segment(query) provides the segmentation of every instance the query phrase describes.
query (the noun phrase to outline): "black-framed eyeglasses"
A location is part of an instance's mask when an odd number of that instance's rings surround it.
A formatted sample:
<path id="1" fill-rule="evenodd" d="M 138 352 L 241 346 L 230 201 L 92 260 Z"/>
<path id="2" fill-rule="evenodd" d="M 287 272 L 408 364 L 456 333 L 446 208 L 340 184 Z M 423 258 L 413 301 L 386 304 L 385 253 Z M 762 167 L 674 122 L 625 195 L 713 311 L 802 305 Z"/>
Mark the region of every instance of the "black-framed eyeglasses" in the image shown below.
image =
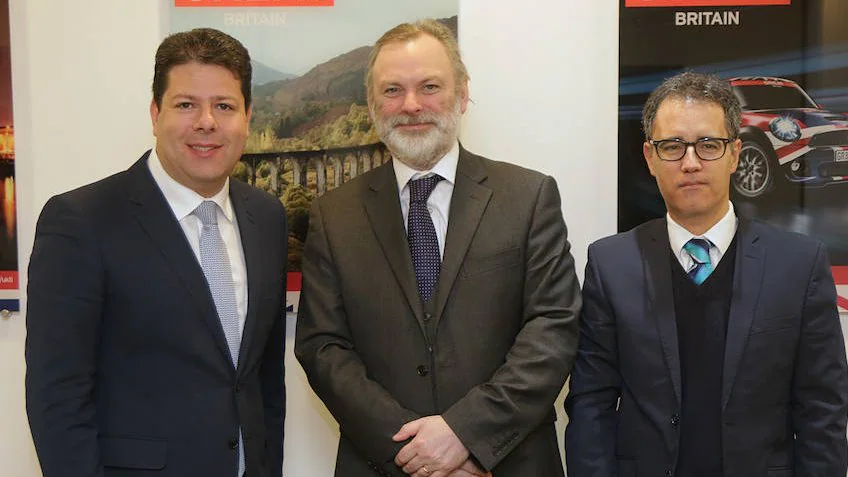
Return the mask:
<path id="1" fill-rule="evenodd" d="M 698 158 L 702 160 L 709 161 L 717 160 L 724 156 L 729 142 L 733 141 L 733 139 L 727 138 L 719 138 L 705 137 L 692 142 L 684 141 L 680 139 L 648 140 L 649 144 L 653 145 L 660 159 L 666 161 L 677 161 L 682 159 L 685 155 L 689 147 L 693 147 Z"/>

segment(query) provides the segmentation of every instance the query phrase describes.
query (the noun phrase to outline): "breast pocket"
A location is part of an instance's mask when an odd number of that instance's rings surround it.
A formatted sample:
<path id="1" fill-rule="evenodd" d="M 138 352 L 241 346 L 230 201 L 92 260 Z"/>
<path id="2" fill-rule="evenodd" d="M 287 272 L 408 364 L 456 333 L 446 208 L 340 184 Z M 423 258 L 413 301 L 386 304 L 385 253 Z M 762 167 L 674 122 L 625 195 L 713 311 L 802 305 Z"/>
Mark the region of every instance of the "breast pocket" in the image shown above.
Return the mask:
<path id="1" fill-rule="evenodd" d="M 492 272 L 504 268 L 515 266 L 520 264 L 521 256 L 520 250 L 517 246 L 500 252 L 483 256 L 470 256 L 465 260 L 461 273 L 463 277 L 469 277 Z"/>
<path id="2" fill-rule="evenodd" d="M 795 328 L 799 322 L 797 315 L 792 314 L 790 315 L 784 315 L 769 317 L 762 317 L 755 320 L 752 324 L 750 331 L 752 335 L 757 334 L 777 332 L 787 330 L 791 330 Z"/>

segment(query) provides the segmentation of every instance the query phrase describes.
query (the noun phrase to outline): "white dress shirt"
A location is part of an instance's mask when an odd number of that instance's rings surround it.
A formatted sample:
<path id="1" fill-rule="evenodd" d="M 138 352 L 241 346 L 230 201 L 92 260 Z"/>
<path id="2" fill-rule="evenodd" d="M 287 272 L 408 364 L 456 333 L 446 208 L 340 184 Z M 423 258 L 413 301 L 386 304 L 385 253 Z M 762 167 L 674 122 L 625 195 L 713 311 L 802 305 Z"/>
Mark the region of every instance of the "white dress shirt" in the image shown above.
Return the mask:
<path id="1" fill-rule="evenodd" d="M 434 225 L 438 241 L 440 253 L 440 259 L 444 257 L 445 238 L 447 232 L 450 204 L 454 187 L 459 153 L 459 145 L 457 141 L 450 151 L 438 161 L 432 169 L 427 171 L 416 171 L 393 157 L 392 159 L 397 182 L 405 229 L 408 228 L 409 199 L 410 195 L 408 182 L 434 174 L 438 174 L 444 179 L 438 182 L 428 199 L 427 206 Z"/>
<path id="2" fill-rule="evenodd" d="M 221 190 L 212 197 L 205 198 L 175 180 L 165 171 L 154 148 L 148 160 L 148 167 L 154 179 L 182 228 L 187 239 L 200 265 L 200 252 L 199 245 L 202 223 L 192 212 L 205 200 L 212 200 L 218 205 L 217 212 L 218 227 L 227 250 L 235 288 L 240 336 L 243 331 L 246 319 L 248 290 L 245 261 L 237 221 L 229 195 L 229 178 L 225 183 Z"/>
<path id="3" fill-rule="evenodd" d="M 688 271 L 696 265 L 689 253 L 682 248 L 691 238 L 705 238 L 711 243 L 710 252 L 710 259 L 714 268 L 718 265 L 731 243 L 738 227 L 738 222 L 732 202 L 725 215 L 703 235 L 696 236 L 674 221 L 667 213 L 667 225 L 670 247 L 684 270 Z"/>

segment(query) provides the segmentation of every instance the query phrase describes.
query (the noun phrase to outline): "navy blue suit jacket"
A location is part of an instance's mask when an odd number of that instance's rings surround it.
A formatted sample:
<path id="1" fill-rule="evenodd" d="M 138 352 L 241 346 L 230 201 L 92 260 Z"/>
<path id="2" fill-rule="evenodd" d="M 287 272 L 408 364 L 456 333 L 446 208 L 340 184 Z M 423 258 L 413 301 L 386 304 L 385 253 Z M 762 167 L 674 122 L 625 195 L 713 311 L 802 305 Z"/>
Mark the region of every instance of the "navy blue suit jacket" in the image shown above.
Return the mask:
<path id="1" fill-rule="evenodd" d="M 285 267 L 287 237 L 284 210 L 277 199 L 236 180 L 230 180 L 230 194 L 239 226 L 248 278 L 248 309 L 237 370 L 231 363 L 226 342 L 204 274 L 180 226 L 150 174 L 145 155 L 128 170 L 49 200 L 40 215 L 29 271 L 26 358 L 27 413 L 44 477 L 180 476 L 235 477 L 238 428 L 243 432 L 248 475 L 266 477 L 281 475 L 285 397 L 283 376 Z"/>
<path id="2" fill-rule="evenodd" d="M 740 219 L 736 256 L 722 258 L 736 262 L 724 361 L 721 405 L 724 477 L 846 476 L 846 416 L 848 412 L 848 368 L 836 301 L 835 288 L 823 245 L 814 239 L 774 228 L 763 223 Z M 671 276 L 672 266 L 680 266 L 671 255 L 664 218 L 591 244 L 586 269 L 578 357 L 571 376 L 570 391 L 566 401 L 569 423 L 565 434 L 568 476 L 674 476 L 677 459 L 681 402 L 681 372 Z"/>

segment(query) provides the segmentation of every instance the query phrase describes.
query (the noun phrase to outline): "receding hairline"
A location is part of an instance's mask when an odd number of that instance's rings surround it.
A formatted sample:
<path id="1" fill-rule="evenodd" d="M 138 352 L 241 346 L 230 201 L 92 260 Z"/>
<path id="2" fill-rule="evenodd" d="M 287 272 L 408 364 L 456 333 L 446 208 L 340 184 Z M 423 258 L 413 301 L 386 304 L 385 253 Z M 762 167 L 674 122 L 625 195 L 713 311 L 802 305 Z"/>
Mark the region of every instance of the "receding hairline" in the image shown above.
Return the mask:
<path id="1" fill-rule="evenodd" d="M 387 48 L 404 48 L 411 44 L 427 38 L 438 47 L 438 51 L 440 51 L 446 64 L 452 73 L 455 73 L 454 68 L 447 46 L 437 38 L 426 32 L 423 31 L 415 37 L 395 40 L 383 44 L 375 55 L 374 61 L 372 67 L 371 66 L 372 71 L 379 61 L 381 57 Z"/>

